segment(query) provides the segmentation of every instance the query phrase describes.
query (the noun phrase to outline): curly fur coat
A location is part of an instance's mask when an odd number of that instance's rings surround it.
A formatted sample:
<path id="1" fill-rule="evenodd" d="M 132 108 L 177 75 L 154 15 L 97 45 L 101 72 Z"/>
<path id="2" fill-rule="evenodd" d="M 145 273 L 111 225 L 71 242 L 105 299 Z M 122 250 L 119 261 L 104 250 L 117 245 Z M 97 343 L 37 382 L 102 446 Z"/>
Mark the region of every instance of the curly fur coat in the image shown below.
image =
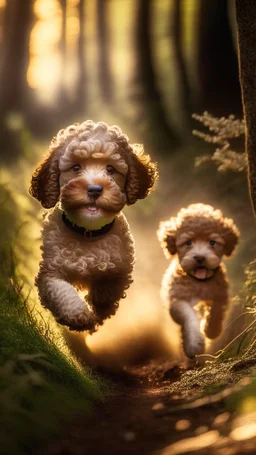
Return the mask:
<path id="1" fill-rule="evenodd" d="M 132 273 L 134 262 L 134 242 L 126 219 L 121 211 L 125 204 L 130 205 L 147 196 L 151 190 L 157 177 L 157 166 L 144 153 L 142 145 L 130 145 L 127 136 L 123 134 L 120 127 L 86 121 L 81 124 L 73 125 L 60 131 L 50 144 L 50 152 L 43 162 L 38 166 L 33 175 L 30 190 L 31 195 L 41 202 L 44 208 L 53 208 L 43 222 L 43 232 L 42 259 L 36 282 L 42 304 L 51 310 L 58 322 L 74 330 L 87 330 L 94 331 L 106 318 L 115 313 L 119 302 L 132 282 Z M 79 291 L 88 291 L 84 299 L 79 295 Z M 68 223 L 63 222 L 63 211 Z"/>
<path id="2" fill-rule="evenodd" d="M 232 219 L 224 218 L 222 212 L 208 205 L 200 204 L 192 204 L 186 208 L 181 209 L 177 216 L 165 222 L 161 222 L 158 236 L 167 258 L 173 257 L 172 261 L 164 276 L 162 286 L 162 297 L 167 304 L 170 313 L 175 322 L 181 326 L 182 332 L 183 347 L 186 355 L 191 358 L 204 352 L 204 334 L 208 339 L 213 339 L 219 336 L 222 330 L 222 324 L 229 302 L 229 284 L 225 268 L 221 261 L 223 255 L 230 256 L 236 246 L 239 236 L 239 232 Z"/>

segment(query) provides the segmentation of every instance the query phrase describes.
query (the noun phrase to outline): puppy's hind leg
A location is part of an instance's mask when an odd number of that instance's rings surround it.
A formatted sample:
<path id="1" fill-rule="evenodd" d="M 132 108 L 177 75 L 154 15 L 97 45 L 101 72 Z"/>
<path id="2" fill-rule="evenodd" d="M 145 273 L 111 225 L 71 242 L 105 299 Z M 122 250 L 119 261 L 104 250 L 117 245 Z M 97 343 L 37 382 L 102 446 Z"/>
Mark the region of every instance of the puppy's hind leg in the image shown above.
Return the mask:
<path id="1" fill-rule="evenodd" d="M 188 358 L 193 358 L 197 355 L 204 353 L 204 346 L 205 348 L 204 338 L 200 330 L 200 321 L 196 313 L 191 304 L 185 301 L 177 301 L 173 303 L 170 309 L 170 313 L 175 322 L 181 325 L 183 342 L 183 348 L 185 353 Z"/>
<path id="2" fill-rule="evenodd" d="M 223 326 L 223 321 L 225 317 L 226 311 L 226 309 L 228 305 L 228 300 L 226 299 L 221 302 L 214 301 L 210 307 L 209 312 L 206 319 L 206 323 L 204 329 L 205 334 L 207 338 L 211 339 L 215 339 L 216 338 L 221 334 Z"/>

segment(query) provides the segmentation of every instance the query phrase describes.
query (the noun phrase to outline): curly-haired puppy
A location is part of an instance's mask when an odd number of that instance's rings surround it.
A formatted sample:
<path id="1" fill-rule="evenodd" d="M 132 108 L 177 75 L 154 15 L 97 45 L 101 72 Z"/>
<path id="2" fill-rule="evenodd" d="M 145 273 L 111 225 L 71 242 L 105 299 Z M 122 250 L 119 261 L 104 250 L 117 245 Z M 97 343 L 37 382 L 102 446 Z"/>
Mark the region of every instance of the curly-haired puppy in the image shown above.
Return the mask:
<path id="1" fill-rule="evenodd" d="M 42 304 L 52 312 L 58 322 L 74 330 L 87 330 L 94 331 L 106 318 L 115 313 L 120 299 L 125 297 L 125 293 L 132 281 L 131 276 L 134 263 L 134 242 L 126 219 L 121 211 L 125 204 L 130 205 L 147 196 L 152 188 L 157 176 L 157 168 L 144 153 L 142 145 L 129 145 L 127 136 L 123 134 L 120 127 L 86 121 L 80 124 L 72 125 L 58 132 L 57 137 L 52 140 L 49 154 L 34 172 L 29 193 L 42 203 L 43 208 L 54 208 L 43 222 L 43 232 L 42 259 L 36 282 Z M 78 290 L 88 290 L 85 300 L 78 295 Z"/>
<path id="2" fill-rule="evenodd" d="M 174 321 L 181 326 L 184 352 L 190 358 L 203 353 L 205 344 L 204 335 L 209 339 L 213 339 L 219 336 L 222 330 L 222 324 L 229 301 L 228 290 L 229 286 L 225 268 L 221 261 L 223 255 L 230 256 L 238 242 L 239 232 L 232 219 L 224 218 L 222 212 L 208 205 L 197 203 L 181 209 L 177 216 L 165 222 L 161 222 L 158 235 L 162 247 L 167 257 L 175 256 L 164 276 L 162 286 L 162 296 L 168 304 L 170 313 Z"/>

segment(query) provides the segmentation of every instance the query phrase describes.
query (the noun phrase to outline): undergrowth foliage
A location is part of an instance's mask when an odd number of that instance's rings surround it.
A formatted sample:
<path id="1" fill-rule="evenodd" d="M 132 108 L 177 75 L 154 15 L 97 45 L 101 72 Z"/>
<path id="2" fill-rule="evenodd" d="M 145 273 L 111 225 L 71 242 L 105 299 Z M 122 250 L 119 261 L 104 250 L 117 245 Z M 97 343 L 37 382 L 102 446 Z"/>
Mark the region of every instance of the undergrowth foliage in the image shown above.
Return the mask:
<path id="1" fill-rule="evenodd" d="M 242 290 L 241 294 L 245 303 L 245 307 L 253 309 L 256 311 L 256 260 L 254 260 L 246 266 L 245 271 L 246 279 L 243 290 Z"/>
<path id="2" fill-rule="evenodd" d="M 196 391 L 192 399 L 184 404 L 173 410 L 173 412 L 178 409 L 191 409 L 206 406 L 212 403 L 222 402 L 228 410 L 243 413 L 249 413 L 255 411 L 256 381 L 256 337 L 255 333 L 256 327 L 256 299 L 255 295 L 256 291 L 256 260 L 250 263 L 246 268 L 246 280 L 240 294 L 236 297 L 244 304 L 244 313 L 240 316 L 247 316 L 247 322 L 241 331 L 228 345 L 205 362 L 204 367 L 196 370 L 188 370 L 182 376 L 180 381 L 173 383 L 170 388 L 170 392 L 177 393 L 177 391 L 184 393 L 192 389 Z"/>
<path id="3" fill-rule="evenodd" d="M 16 273 L 15 253 L 12 240 L 19 222 L 13 214 L 17 214 L 14 200 L 6 188 L 1 187 L 0 215 L 8 229 L 7 234 L 0 239 L 0 270 L 1 274 L 0 285 L 0 431 L 0 453 L 25 454 L 44 439 L 48 439 L 63 423 L 81 412 L 87 412 L 92 402 L 101 398 L 100 384 L 78 365 L 68 352 L 60 332 L 56 326 L 52 326 L 38 315 L 29 297 L 25 298 L 22 290 L 23 286 Z"/>
<path id="4" fill-rule="evenodd" d="M 229 169 L 237 172 L 246 171 L 247 167 L 247 158 L 245 152 L 239 152 L 232 149 L 231 142 L 233 140 L 244 136 L 245 132 L 245 121 L 240 119 L 236 119 L 234 115 L 231 115 L 227 118 L 223 117 L 219 118 L 212 116 L 209 112 L 205 112 L 201 115 L 193 114 L 193 118 L 203 124 L 211 133 L 207 133 L 193 129 L 193 134 L 207 142 L 215 145 L 216 149 L 214 154 L 197 157 L 195 164 L 198 166 L 207 161 L 212 161 L 216 164 L 219 171 L 225 171 Z"/>
<path id="5" fill-rule="evenodd" d="M 256 327 L 256 260 L 254 260 L 245 267 L 245 282 L 236 299 L 243 308 L 242 314 L 238 317 L 244 317 L 244 326 L 241 326 L 241 332 L 223 349 L 205 363 L 203 368 L 196 370 L 189 370 L 183 374 L 180 381 L 174 383 L 171 387 L 170 392 L 185 392 L 192 389 L 197 391 L 193 399 L 180 407 L 183 408 L 194 408 L 204 406 L 214 402 L 223 402 L 228 409 L 243 412 L 255 411 L 256 381 L 256 337 L 255 333 Z M 206 142 L 215 146 L 215 152 L 205 155 L 196 157 L 195 165 L 199 166 L 206 162 L 213 162 L 220 172 L 226 171 L 247 172 L 247 157 L 244 151 L 245 120 L 237 119 L 234 115 L 218 118 L 205 111 L 202 115 L 193 114 L 193 118 L 202 124 L 202 131 L 194 130 L 193 134 Z"/>

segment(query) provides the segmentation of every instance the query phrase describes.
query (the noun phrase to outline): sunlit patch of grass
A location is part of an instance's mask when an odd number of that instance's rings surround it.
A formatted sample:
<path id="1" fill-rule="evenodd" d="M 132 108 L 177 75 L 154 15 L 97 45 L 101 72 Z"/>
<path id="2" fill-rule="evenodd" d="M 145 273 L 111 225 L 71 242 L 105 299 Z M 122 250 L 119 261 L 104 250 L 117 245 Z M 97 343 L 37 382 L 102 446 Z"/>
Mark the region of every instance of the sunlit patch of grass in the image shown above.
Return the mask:
<path id="1" fill-rule="evenodd" d="M 27 448 L 37 444 L 59 429 L 62 424 L 81 412 L 87 412 L 91 402 L 100 398 L 99 384 L 72 359 L 56 346 L 54 342 L 56 335 L 52 333 L 51 327 L 36 324 L 32 311 L 28 309 L 27 305 L 22 296 L 19 284 L 11 279 L 7 287 L 0 289 L 0 392 L 1 411 L 0 424 L 0 435 L 1 445 L 5 453 L 19 454 L 25 452 Z"/>
<path id="2" fill-rule="evenodd" d="M 242 414 L 244 414 L 255 411 L 256 401 L 256 371 L 254 370 L 252 374 L 244 379 L 240 388 L 236 390 L 227 398 L 226 403 L 227 407 L 231 410 L 236 411 Z"/>
<path id="3" fill-rule="evenodd" d="M 1 453 L 23 454 L 35 446 L 47 439 L 65 423 L 80 413 L 87 412 L 93 402 L 100 399 L 102 395 L 101 386 L 97 379 L 91 376 L 90 372 L 85 370 L 77 363 L 68 350 L 56 323 L 50 318 L 39 312 L 38 307 L 28 294 L 29 285 L 25 286 L 19 275 L 17 264 L 19 258 L 25 262 L 29 250 L 25 250 L 31 239 L 27 239 L 22 245 L 21 239 L 25 238 L 24 234 L 19 238 L 21 222 L 20 214 L 27 212 L 20 204 L 21 195 L 16 198 L 8 185 L 0 185 L 0 212 L 3 234 L 0 239 L 0 409 L 0 427 Z M 28 268 L 24 268 L 24 273 L 29 273 Z"/>

